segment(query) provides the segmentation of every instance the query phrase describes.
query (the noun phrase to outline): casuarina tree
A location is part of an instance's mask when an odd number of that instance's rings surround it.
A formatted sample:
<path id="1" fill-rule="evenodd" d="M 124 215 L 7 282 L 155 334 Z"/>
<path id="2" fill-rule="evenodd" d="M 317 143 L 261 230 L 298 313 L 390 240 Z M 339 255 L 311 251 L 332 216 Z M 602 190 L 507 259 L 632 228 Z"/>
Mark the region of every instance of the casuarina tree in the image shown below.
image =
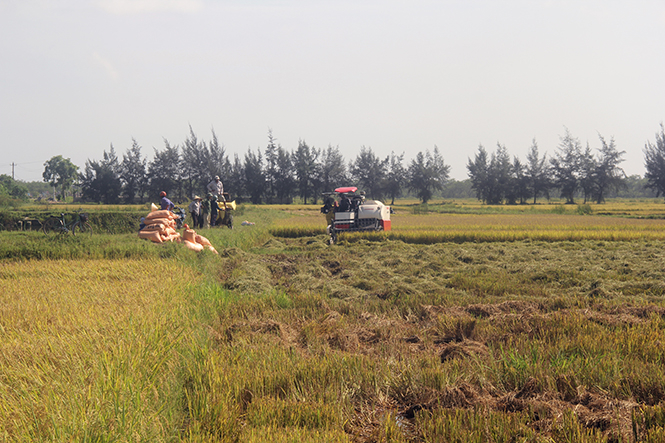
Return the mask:
<path id="1" fill-rule="evenodd" d="M 408 171 L 403 165 L 404 153 L 398 156 L 391 152 L 387 169 L 387 176 L 385 182 L 385 191 L 387 196 L 391 198 L 391 205 L 394 205 L 395 199 L 396 198 L 401 196 L 404 189 L 408 183 Z"/>
<path id="2" fill-rule="evenodd" d="M 182 177 L 180 169 L 180 151 L 177 145 L 172 147 L 166 139 L 164 139 L 165 146 L 163 150 L 154 149 L 154 156 L 148 167 L 147 177 L 151 200 L 155 200 L 161 191 L 166 191 L 170 198 L 182 199 L 184 194 L 181 189 Z"/>
<path id="3" fill-rule="evenodd" d="M 599 156 L 596 162 L 596 169 L 594 172 L 595 183 L 594 190 L 594 200 L 599 204 L 604 202 L 607 192 L 613 190 L 617 191 L 626 186 L 625 181 L 625 172 L 618 166 L 623 160 L 622 158 L 626 151 L 618 151 L 613 138 L 610 139 L 609 143 L 599 134 L 602 147 L 599 150 Z"/>
<path id="4" fill-rule="evenodd" d="M 657 196 L 665 195 L 665 128 L 661 122 L 660 128 L 660 132 L 656 134 L 656 140 L 655 145 L 647 141 L 644 151 L 645 159 L 645 166 L 646 170 L 645 177 L 647 181 L 646 187 L 655 191 Z"/>
<path id="5" fill-rule="evenodd" d="M 245 180 L 245 188 L 253 204 L 260 204 L 265 191 L 265 176 L 263 170 L 263 160 L 261 152 L 258 148 L 256 154 L 249 148 L 245 156 L 244 166 Z"/>
<path id="6" fill-rule="evenodd" d="M 538 196 L 543 195 L 548 196 L 550 184 L 548 165 L 546 161 L 546 154 L 543 154 L 542 159 L 539 155 L 537 143 L 535 139 L 534 139 L 527 155 L 527 162 L 525 166 L 525 177 L 527 182 L 527 186 L 530 195 L 533 199 L 533 204 L 536 204 Z"/>
<path id="7" fill-rule="evenodd" d="M 355 183 L 365 191 L 367 195 L 375 199 L 380 199 L 383 194 L 383 189 L 385 182 L 388 162 L 388 158 L 381 160 L 373 151 L 371 147 L 362 146 L 360 152 L 352 163 L 350 169 L 351 174 Z"/>
<path id="8" fill-rule="evenodd" d="M 435 146 L 432 154 L 428 149 L 424 155 L 421 151 L 417 154 L 415 159 L 411 161 L 408 171 L 410 189 L 414 191 L 417 196 L 423 203 L 427 203 L 433 196 L 435 192 L 442 190 L 449 176 L 450 166 L 445 164 L 443 158 L 440 154 L 438 148 Z"/>
<path id="9" fill-rule="evenodd" d="M 322 149 L 321 154 L 321 159 L 319 165 L 320 181 L 322 190 L 327 192 L 341 186 L 345 186 L 347 179 L 347 173 L 345 161 L 338 147 L 334 147 L 330 145 L 326 149 Z"/>
<path id="10" fill-rule="evenodd" d="M 309 147 L 305 140 L 300 140 L 297 149 L 291 156 L 292 162 L 294 167 L 298 192 L 304 203 L 311 197 L 314 203 L 316 203 L 317 197 L 317 192 L 319 185 L 318 181 L 319 177 L 319 165 L 318 160 L 320 151 L 313 147 Z"/>
<path id="11" fill-rule="evenodd" d="M 120 165 L 120 177 L 122 181 L 122 197 L 126 203 L 134 203 L 138 199 L 139 202 L 143 202 L 143 198 L 145 194 L 147 159 L 141 155 L 141 147 L 134 138 L 132 141 L 132 147 L 123 155 L 123 159 Z"/>
<path id="12" fill-rule="evenodd" d="M 562 198 L 565 198 L 567 204 L 574 204 L 575 194 L 580 185 L 580 158 L 582 154 L 581 145 L 578 139 L 572 136 L 567 128 L 565 134 L 561 140 L 554 157 L 550 159 L 552 175 L 554 179 L 553 183 L 560 191 Z"/>
<path id="13" fill-rule="evenodd" d="M 120 164 L 112 144 L 109 152 L 103 151 L 103 158 L 101 161 L 87 160 L 84 172 L 80 177 L 81 184 L 82 196 L 85 201 L 98 202 L 106 204 L 115 204 L 119 202 L 122 186 L 120 178 Z"/>

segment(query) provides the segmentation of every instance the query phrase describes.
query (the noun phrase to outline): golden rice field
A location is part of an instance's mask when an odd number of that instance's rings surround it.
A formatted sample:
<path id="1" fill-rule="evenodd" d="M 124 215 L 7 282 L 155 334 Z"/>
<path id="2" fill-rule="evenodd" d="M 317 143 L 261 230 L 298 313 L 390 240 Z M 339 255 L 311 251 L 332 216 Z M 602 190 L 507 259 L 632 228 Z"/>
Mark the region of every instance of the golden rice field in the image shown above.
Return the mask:
<path id="1" fill-rule="evenodd" d="M 177 435 L 182 427 L 182 352 L 197 342 L 190 329 L 194 318 L 185 298 L 177 293 L 190 291 L 197 274 L 192 270 L 164 260 L 46 260 L 38 261 L 0 263 L 0 441 L 161 441 L 165 435 Z"/>
<path id="2" fill-rule="evenodd" d="M 649 199 L 613 199 L 601 204 L 591 202 L 583 205 L 579 200 L 577 205 L 566 205 L 561 201 L 554 199 L 549 202 L 539 200 L 537 204 L 513 205 L 487 205 L 476 199 L 456 199 L 440 201 L 430 201 L 427 207 L 431 210 L 437 212 L 445 211 L 449 212 L 453 209 L 477 212 L 527 213 L 564 211 L 570 213 L 574 213 L 578 210 L 578 206 L 588 206 L 595 214 L 604 215 L 632 216 L 639 217 L 665 217 L 665 205 L 662 197 Z M 273 209 L 288 211 L 318 212 L 320 205 L 288 204 L 290 205 L 270 205 Z M 399 212 L 408 212 L 422 206 L 417 199 L 398 199 L 392 207 Z M 385 204 L 391 206 L 388 201 L 384 200 Z"/>
<path id="3" fill-rule="evenodd" d="M 392 230 L 385 233 L 363 234 L 363 238 L 385 238 L 413 243 L 424 243 L 472 241 L 513 241 L 530 239 L 539 241 L 588 240 L 626 241 L 637 240 L 665 240 L 665 220 L 570 214 L 445 214 L 404 214 L 396 213 L 391 216 Z M 321 214 L 296 213 L 290 218 L 278 220 L 273 231 L 278 236 L 294 236 L 325 232 L 325 220 Z"/>

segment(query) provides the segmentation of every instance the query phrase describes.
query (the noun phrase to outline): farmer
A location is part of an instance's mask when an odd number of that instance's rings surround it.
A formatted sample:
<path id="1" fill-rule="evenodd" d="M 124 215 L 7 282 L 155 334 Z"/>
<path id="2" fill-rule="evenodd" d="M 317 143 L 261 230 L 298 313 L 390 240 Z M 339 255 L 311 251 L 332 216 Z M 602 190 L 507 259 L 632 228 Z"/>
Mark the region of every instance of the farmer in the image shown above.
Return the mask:
<path id="1" fill-rule="evenodd" d="M 161 199 L 160 201 L 160 205 L 162 210 L 166 209 L 170 211 L 172 211 L 175 207 L 171 200 L 170 201 L 167 197 L 167 193 L 165 191 L 161 191 L 160 194 Z"/>
<path id="2" fill-rule="evenodd" d="M 210 222 L 210 226 L 212 227 L 216 226 L 217 221 L 218 213 L 221 209 L 218 205 L 216 196 L 213 195 L 210 199 L 210 207 L 211 211 Z"/>
<path id="3" fill-rule="evenodd" d="M 342 194 L 340 202 L 338 211 L 341 212 L 346 212 L 351 210 L 351 202 L 349 198 L 346 194 Z"/>
<path id="4" fill-rule="evenodd" d="M 337 202 L 331 197 L 327 197 L 324 202 L 324 206 L 320 209 L 322 213 L 326 215 L 326 226 L 331 225 L 334 217 L 334 214 L 337 210 Z"/>
<path id="5" fill-rule="evenodd" d="M 223 191 L 223 184 L 219 176 L 215 176 L 213 180 L 207 185 L 207 188 L 208 192 L 219 198 L 224 198 L 222 197 Z"/>
<path id="6" fill-rule="evenodd" d="M 210 223 L 209 218 L 210 213 L 211 203 L 212 194 L 208 193 L 210 194 L 207 194 L 206 198 L 202 200 L 201 205 L 201 215 L 202 219 L 201 222 L 206 226 L 204 227 L 209 227 Z"/>
<path id="7" fill-rule="evenodd" d="M 193 223 L 194 228 L 200 227 L 198 228 L 203 228 L 203 219 L 201 211 L 201 197 L 195 195 L 194 198 L 191 202 L 188 209 L 192 217 Z"/>

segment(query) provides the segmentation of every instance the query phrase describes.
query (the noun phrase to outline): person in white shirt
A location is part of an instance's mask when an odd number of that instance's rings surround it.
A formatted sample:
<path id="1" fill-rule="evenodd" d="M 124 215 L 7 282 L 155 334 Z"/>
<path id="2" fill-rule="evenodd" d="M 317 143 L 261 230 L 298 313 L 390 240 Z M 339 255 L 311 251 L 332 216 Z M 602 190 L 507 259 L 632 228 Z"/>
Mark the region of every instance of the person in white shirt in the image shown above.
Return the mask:
<path id="1" fill-rule="evenodd" d="M 203 228 L 203 218 L 201 210 L 201 197 L 195 196 L 189 206 L 189 211 L 192 217 L 193 221 L 193 229 L 199 228 Z"/>
<path id="2" fill-rule="evenodd" d="M 213 180 L 207 185 L 207 191 L 220 199 L 222 199 L 223 189 L 223 184 L 219 176 L 215 176 Z"/>

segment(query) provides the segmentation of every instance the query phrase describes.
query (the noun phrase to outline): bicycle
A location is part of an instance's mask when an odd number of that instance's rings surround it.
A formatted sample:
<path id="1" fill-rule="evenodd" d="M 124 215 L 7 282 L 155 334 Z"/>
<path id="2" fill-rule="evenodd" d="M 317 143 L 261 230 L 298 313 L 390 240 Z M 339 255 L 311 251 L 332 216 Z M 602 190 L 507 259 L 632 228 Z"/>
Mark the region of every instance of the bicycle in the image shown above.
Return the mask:
<path id="1" fill-rule="evenodd" d="M 65 214 L 61 212 L 60 218 L 53 216 L 46 219 L 42 224 L 42 230 L 45 234 L 54 233 L 59 233 L 63 234 L 71 232 L 74 236 L 78 233 L 88 235 L 92 235 L 92 228 L 88 220 L 88 215 L 85 213 L 80 213 L 71 222 L 67 223 L 65 219 Z"/>

